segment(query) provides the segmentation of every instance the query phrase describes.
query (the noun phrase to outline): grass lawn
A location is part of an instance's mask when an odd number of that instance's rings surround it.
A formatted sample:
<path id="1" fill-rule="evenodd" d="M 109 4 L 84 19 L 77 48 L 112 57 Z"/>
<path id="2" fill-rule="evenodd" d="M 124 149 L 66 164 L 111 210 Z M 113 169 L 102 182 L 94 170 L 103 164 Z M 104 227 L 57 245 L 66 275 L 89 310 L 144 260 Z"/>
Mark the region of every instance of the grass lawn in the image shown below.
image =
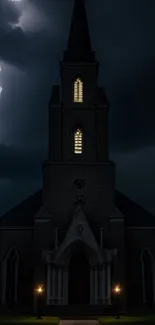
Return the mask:
<path id="1" fill-rule="evenodd" d="M 128 323 L 137 324 L 135 323 L 140 324 L 155 324 L 155 315 L 143 315 L 141 316 L 121 316 L 120 319 L 116 319 L 113 317 L 104 317 L 98 318 L 98 321 L 100 325 L 103 325 L 108 323 L 111 324 L 126 324 Z"/>
<path id="2" fill-rule="evenodd" d="M 9 325 L 14 324 L 20 325 L 32 324 L 40 325 L 38 324 L 46 325 L 44 324 L 58 325 L 60 319 L 57 317 L 45 317 L 44 316 L 42 320 L 37 320 L 35 316 L 0 316 L 0 325 Z M 94 316 L 94 320 L 96 318 L 98 321 L 100 325 L 109 324 L 122 324 L 120 325 L 132 323 L 136 325 L 145 324 L 155 324 L 155 315 L 144 315 L 142 316 L 123 316 L 122 315 L 120 319 L 115 319 L 114 317 L 108 316 L 103 316 L 99 318 L 95 317 Z"/>
<path id="3" fill-rule="evenodd" d="M 17 324 L 17 325 L 36 324 L 36 325 L 40 324 L 44 325 L 45 324 L 58 325 L 59 321 L 59 318 L 55 317 L 43 317 L 43 319 L 39 320 L 36 319 L 36 316 L 1 316 L 0 319 L 0 325 L 4 325 Z"/>

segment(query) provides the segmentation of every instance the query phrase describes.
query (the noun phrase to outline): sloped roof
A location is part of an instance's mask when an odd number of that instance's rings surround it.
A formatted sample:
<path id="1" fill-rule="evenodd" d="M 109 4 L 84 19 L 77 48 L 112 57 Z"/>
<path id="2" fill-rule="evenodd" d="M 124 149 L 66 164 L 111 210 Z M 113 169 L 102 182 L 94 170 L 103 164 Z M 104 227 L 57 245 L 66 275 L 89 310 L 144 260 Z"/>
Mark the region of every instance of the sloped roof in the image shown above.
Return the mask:
<path id="1" fill-rule="evenodd" d="M 42 190 L 40 190 L 20 203 L 20 204 L 16 206 L 7 212 L 5 215 L 1 216 L 0 221 L 0 226 L 33 226 L 34 222 L 34 215 L 38 212 L 41 207 L 42 203 Z"/>
<path id="2" fill-rule="evenodd" d="M 66 235 L 59 248 L 56 254 L 55 258 L 57 259 L 61 258 L 61 257 L 65 251 L 74 241 L 78 241 L 82 239 L 88 247 L 90 249 L 96 252 L 98 258 L 98 262 L 102 262 L 103 261 L 103 257 L 100 249 L 97 242 L 96 242 L 94 234 L 86 217 L 81 205 L 77 205 L 75 210 L 74 213 L 74 217 L 73 217 L 68 229 Z M 79 221 L 81 224 L 81 221 L 83 226 L 84 224 L 85 231 L 81 233 L 80 227 L 79 230 L 79 234 L 77 228 L 79 224 Z"/>
<path id="3" fill-rule="evenodd" d="M 40 190 L 33 195 L 29 197 L 18 205 L 13 208 L 0 218 L 0 226 L 27 226 L 25 227 L 33 226 L 34 222 L 34 217 L 37 212 L 41 209 L 42 205 L 42 190 Z M 155 226 L 155 216 L 148 212 L 140 206 L 118 191 L 115 192 L 116 196 L 115 198 L 116 200 L 116 206 L 119 210 L 124 216 L 126 226 L 145 226 L 143 227 L 151 226 Z M 95 222 L 93 228 L 95 231 Z M 91 224 L 92 227 L 92 221 Z"/>
<path id="4" fill-rule="evenodd" d="M 82 62 L 80 61 L 87 62 L 94 61 L 95 57 L 94 53 L 91 49 L 91 44 L 88 25 L 86 11 L 84 0 L 75 0 L 74 5 L 72 19 L 67 49 L 64 54 L 64 59 L 65 61 L 78 62 Z"/>
<path id="5" fill-rule="evenodd" d="M 133 201 L 131 200 L 126 196 L 118 191 L 116 191 L 115 194 L 116 205 L 119 210 L 121 211 L 125 218 L 124 217 L 125 225 L 128 226 L 142 226 L 146 227 L 149 226 L 155 226 L 155 216 L 150 213 Z"/>

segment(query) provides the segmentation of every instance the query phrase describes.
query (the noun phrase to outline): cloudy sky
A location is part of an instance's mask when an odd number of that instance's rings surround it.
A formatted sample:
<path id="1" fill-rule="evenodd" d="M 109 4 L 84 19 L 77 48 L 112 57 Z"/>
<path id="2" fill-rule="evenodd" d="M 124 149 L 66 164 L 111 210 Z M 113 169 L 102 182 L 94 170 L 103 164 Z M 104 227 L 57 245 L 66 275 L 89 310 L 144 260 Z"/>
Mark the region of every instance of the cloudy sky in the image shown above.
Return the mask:
<path id="1" fill-rule="evenodd" d="M 0 85 L 3 89 L 0 96 L 0 215 L 40 188 L 42 183 L 41 164 L 47 156 L 47 150 L 48 102 L 50 98 L 52 84 L 59 83 L 59 62 L 62 58 L 63 52 L 67 44 L 73 4 L 73 0 L 0 0 Z M 96 57 L 100 63 L 99 83 L 104 86 L 110 105 L 110 147 L 111 157 L 117 165 L 116 184 L 118 189 L 155 214 L 155 41 L 155 21 L 154 17 L 155 7 L 155 0 L 95 0 L 87 0 L 87 13 L 93 49 L 96 51 Z"/>

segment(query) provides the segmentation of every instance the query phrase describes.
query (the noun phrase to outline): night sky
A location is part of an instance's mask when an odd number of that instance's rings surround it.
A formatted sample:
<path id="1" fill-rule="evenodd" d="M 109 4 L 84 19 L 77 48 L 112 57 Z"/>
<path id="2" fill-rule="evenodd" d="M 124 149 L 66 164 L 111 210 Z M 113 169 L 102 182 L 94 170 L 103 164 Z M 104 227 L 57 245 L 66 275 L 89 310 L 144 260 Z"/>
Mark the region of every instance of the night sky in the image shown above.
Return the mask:
<path id="1" fill-rule="evenodd" d="M 73 5 L 73 0 L 23 0 L 16 2 L 9 0 L 0 0 L 0 65 L 2 70 L 0 74 L 0 85 L 3 89 L 0 99 L 0 215 L 42 187 L 42 168 L 41 163 L 47 158 L 48 130 L 48 104 L 53 84 L 59 84 L 59 62 L 63 56 L 63 51 L 67 45 Z M 116 175 L 116 188 L 147 209 L 155 214 L 155 0 L 87 0 L 87 13 L 92 43 L 92 47 L 96 52 L 96 57 L 100 64 L 99 84 L 104 86 L 110 105 L 110 121 L 109 125 L 110 141 L 110 157 L 117 164 Z"/>

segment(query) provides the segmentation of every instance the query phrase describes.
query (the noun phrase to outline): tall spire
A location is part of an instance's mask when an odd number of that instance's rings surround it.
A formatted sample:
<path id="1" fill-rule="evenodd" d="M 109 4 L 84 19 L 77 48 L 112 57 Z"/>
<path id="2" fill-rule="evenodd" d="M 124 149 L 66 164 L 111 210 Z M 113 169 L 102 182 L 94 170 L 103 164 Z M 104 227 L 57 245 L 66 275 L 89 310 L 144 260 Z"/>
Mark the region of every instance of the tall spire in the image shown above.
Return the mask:
<path id="1" fill-rule="evenodd" d="M 65 61 L 77 61 L 77 62 L 81 61 L 85 62 L 86 61 L 94 61 L 95 57 L 94 53 L 91 49 L 91 44 L 88 25 L 87 20 L 86 11 L 85 7 L 84 0 L 75 0 L 71 25 L 69 38 L 68 43 L 67 51 L 65 51 L 64 58 Z"/>

